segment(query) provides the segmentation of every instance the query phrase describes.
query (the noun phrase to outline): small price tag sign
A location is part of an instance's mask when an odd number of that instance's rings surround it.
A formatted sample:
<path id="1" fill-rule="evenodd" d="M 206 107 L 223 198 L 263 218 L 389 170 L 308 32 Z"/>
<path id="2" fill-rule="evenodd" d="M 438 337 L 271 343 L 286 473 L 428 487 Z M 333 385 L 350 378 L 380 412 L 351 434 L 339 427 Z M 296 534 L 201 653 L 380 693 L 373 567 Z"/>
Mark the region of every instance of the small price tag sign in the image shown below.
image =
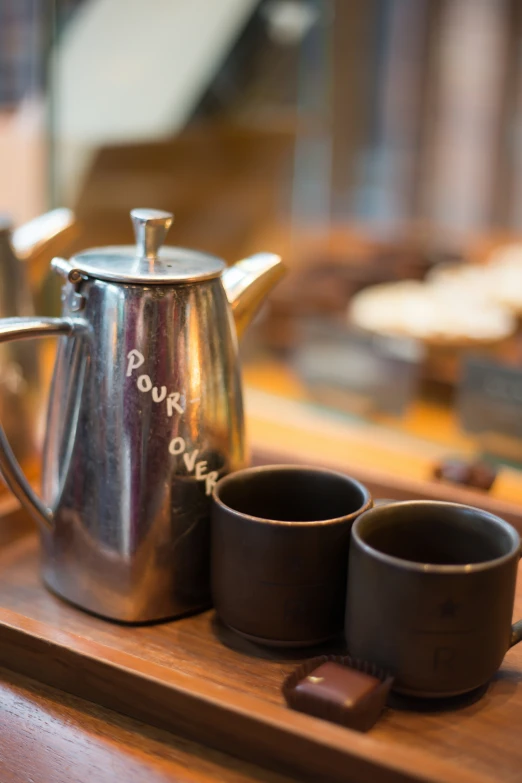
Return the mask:
<path id="1" fill-rule="evenodd" d="M 468 432 L 476 434 L 491 433 L 512 439 L 520 439 L 522 449 L 522 369 L 508 366 L 479 357 L 469 357 L 463 364 L 461 381 L 459 385 L 457 400 L 457 411 L 462 428 Z"/>

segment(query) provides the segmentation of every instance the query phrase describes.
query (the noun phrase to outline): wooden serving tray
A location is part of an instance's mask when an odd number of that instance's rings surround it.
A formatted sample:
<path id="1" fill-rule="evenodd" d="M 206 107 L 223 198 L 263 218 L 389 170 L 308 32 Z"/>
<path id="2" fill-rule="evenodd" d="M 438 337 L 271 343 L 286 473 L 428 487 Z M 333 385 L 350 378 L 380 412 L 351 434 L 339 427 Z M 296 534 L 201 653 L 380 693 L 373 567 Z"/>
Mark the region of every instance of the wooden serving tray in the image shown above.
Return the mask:
<path id="1" fill-rule="evenodd" d="M 39 578 L 39 542 L 30 522 L 11 497 L 0 499 L 0 665 L 150 724 L 184 734 L 206 744 L 261 765 L 291 772 L 304 780 L 361 783 L 393 783 L 419 781 L 426 783 L 494 783 L 522 780 L 522 645 L 513 648 L 485 694 L 478 700 L 443 705 L 442 711 L 426 711 L 426 704 L 396 704 L 367 735 L 360 734 L 287 709 L 279 691 L 283 679 L 300 661 L 296 654 L 265 650 L 239 638 L 220 623 L 213 611 L 168 623 L 137 627 L 120 626 L 83 613 L 46 591 Z M 516 603 L 516 617 L 522 617 L 522 573 Z M 325 651 L 314 649 L 301 654 L 307 657 Z M 381 487 L 387 496 L 394 496 L 392 487 Z"/>

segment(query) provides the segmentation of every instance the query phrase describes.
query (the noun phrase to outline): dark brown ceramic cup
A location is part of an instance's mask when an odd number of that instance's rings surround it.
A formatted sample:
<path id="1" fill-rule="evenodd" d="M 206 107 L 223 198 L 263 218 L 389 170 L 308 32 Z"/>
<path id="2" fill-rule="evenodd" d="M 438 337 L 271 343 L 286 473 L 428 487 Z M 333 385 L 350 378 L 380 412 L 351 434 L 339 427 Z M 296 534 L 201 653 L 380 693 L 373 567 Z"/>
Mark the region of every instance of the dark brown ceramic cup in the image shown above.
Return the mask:
<path id="1" fill-rule="evenodd" d="M 522 638 L 522 620 L 511 627 L 517 571 L 520 554 L 520 538 L 515 529 L 505 521 L 485 511 L 457 504 L 432 501 L 410 501 L 373 508 L 358 518 L 352 528 L 349 562 L 346 616 L 346 636 L 349 653 L 353 657 L 370 660 L 395 676 L 394 690 L 411 696 L 428 697 L 447 697 L 465 693 L 487 683 L 499 667 L 507 650 Z"/>
<path id="2" fill-rule="evenodd" d="M 351 527 L 358 514 L 371 507 L 372 501 L 368 490 L 356 480 L 331 470 L 310 467 L 277 465 L 245 469 L 229 475 L 220 480 L 214 489 L 211 530 L 212 596 L 218 615 L 232 629 L 259 643 L 280 646 L 306 646 L 321 642 L 342 632 L 350 534 Z"/>

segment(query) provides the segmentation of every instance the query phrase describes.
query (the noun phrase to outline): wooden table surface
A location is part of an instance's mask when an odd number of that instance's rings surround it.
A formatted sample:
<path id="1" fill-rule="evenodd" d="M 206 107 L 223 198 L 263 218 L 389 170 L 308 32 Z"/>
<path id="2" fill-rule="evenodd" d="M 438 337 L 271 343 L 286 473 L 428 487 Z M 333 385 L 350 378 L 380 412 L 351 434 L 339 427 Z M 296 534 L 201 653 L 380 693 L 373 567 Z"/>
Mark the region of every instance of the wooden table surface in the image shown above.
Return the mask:
<path id="1" fill-rule="evenodd" d="M 298 779 L 267 771 L 190 741 L 141 723 L 0 668 L 0 779 L 2 783 L 150 783 L 207 783 L 218 781 L 225 783 L 294 783 Z"/>
<path id="2" fill-rule="evenodd" d="M 272 772 L 190 740 L 150 726 L 0 667 L 0 783 L 167 783 L 215 783 L 296 783 L 297 778 Z M 16 517 L 16 530 L 0 529 L 0 549 L 34 528 L 21 511 Z M 0 504 L 4 513 L 18 505 L 3 486 L 0 490 Z"/>
<path id="3" fill-rule="evenodd" d="M 178 783 L 221 781 L 228 783 L 266 782 L 271 783 L 295 783 L 298 778 L 271 772 L 181 737 L 146 725 L 11 672 L 0 667 L 0 783 L 107 783 L 111 781 L 158 783 L 169 780 Z M 397 475 L 426 478 L 434 461 L 451 446 L 463 454 L 473 452 L 471 444 L 453 432 L 442 439 L 438 416 L 435 431 L 439 435 L 431 440 L 431 431 L 394 433 L 393 443 L 383 442 L 382 430 L 345 425 L 351 432 L 325 433 L 323 420 L 314 427 L 314 414 L 307 410 L 308 432 L 301 419 L 295 422 L 284 409 L 285 425 L 283 433 L 278 415 L 272 415 L 270 400 L 250 395 L 250 441 L 273 445 L 274 440 L 288 439 L 299 450 L 319 462 L 327 454 L 338 456 L 356 450 L 358 461 L 382 467 Z M 275 388 L 273 367 L 246 371 L 251 388 L 263 394 L 270 378 L 270 389 L 290 401 L 301 398 L 294 388 Z M 518 471 L 502 472 L 494 494 L 501 499 L 522 502 L 522 488 Z M 439 730 L 436 716 L 431 716 L 433 733 Z M 412 447 L 408 436 L 421 437 Z M 289 376 L 275 374 L 287 384 Z M 331 423 L 332 428 L 339 429 L 339 421 Z M 407 722 L 410 718 L 406 712 L 401 720 Z M 399 728 L 407 735 L 407 726 Z M 423 427 L 428 418 L 422 416 Z"/>

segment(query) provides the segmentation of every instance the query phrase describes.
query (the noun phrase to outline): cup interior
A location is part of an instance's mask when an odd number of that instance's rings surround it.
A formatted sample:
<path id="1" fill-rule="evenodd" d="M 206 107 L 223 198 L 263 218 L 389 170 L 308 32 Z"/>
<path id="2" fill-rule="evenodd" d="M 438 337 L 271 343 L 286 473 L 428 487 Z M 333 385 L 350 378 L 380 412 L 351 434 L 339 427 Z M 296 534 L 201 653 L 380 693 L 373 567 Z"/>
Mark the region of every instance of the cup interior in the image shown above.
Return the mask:
<path id="1" fill-rule="evenodd" d="M 357 521 L 352 534 L 376 551 L 385 555 L 418 564 L 447 565 L 464 565 L 488 562 L 516 552 L 520 544 L 518 534 L 508 523 L 486 512 L 466 506 L 441 502 L 414 501 L 402 503 L 396 503 L 372 509 Z"/>
<path id="2" fill-rule="evenodd" d="M 215 490 L 217 500 L 235 511 L 245 515 L 266 520 L 289 522 L 301 522 L 324 521 L 348 516 L 360 510 L 370 502 L 369 490 L 355 480 L 336 472 L 322 469 L 277 466 L 275 467 L 246 469 L 230 475 L 220 481 Z"/>

